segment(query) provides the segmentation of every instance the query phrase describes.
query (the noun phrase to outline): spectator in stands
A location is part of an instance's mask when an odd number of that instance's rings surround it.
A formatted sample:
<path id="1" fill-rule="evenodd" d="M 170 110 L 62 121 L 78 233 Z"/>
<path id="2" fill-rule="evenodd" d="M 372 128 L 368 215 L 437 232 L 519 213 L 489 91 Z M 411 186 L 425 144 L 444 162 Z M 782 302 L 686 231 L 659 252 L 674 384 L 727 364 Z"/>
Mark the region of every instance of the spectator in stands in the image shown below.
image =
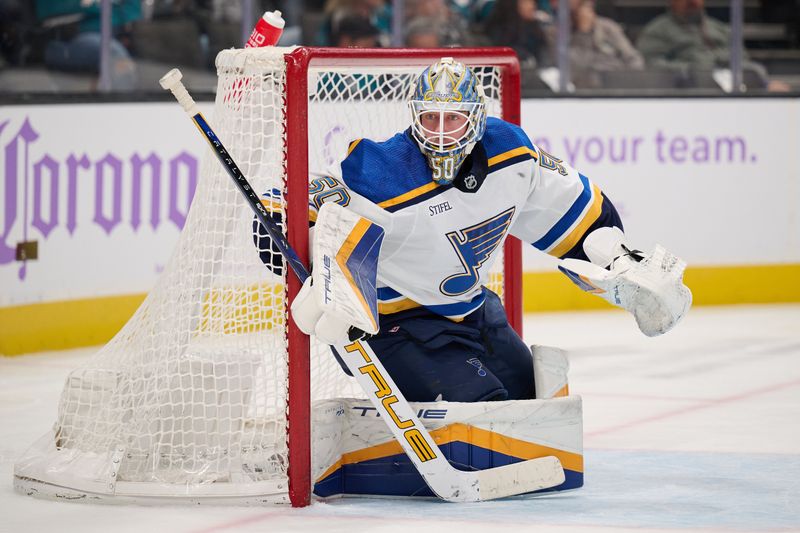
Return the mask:
<path id="1" fill-rule="evenodd" d="M 483 44 L 475 41 L 469 31 L 467 20 L 456 11 L 451 9 L 445 0 L 405 0 L 403 5 L 405 22 L 407 26 L 414 19 L 426 19 L 438 27 L 439 35 L 439 42 L 441 46 L 459 46 Z"/>
<path id="2" fill-rule="evenodd" d="M 435 20 L 421 17 L 417 17 L 406 22 L 405 35 L 405 46 L 409 48 L 437 48 L 442 46 L 440 35 L 439 27 Z"/>
<path id="3" fill-rule="evenodd" d="M 759 11 L 761 20 L 766 23 L 779 24 L 785 25 L 788 33 L 787 37 L 789 42 L 789 46 L 795 48 L 800 46 L 800 0 L 759 0 Z"/>
<path id="4" fill-rule="evenodd" d="M 380 33 L 376 27 L 371 23 L 370 19 L 360 15 L 347 15 L 336 23 L 332 29 L 331 38 L 331 45 L 338 47 L 366 48 L 379 47 L 379 37 Z"/>
<path id="5" fill-rule="evenodd" d="M 391 10 L 384 0 L 326 0 L 324 12 L 324 18 L 317 35 L 316 44 L 322 46 L 335 46 L 333 36 L 337 31 L 337 27 L 342 19 L 346 17 L 355 16 L 367 19 L 373 27 L 378 29 L 378 42 L 382 45 L 387 45 L 389 41 L 389 34 L 391 26 Z"/>
<path id="6" fill-rule="evenodd" d="M 493 9 L 496 0 L 449 0 L 450 8 L 462 17 L 468 24 L 475 25 L 481 28 L 491 13 Z M 550 0 L 542 0 L 547 3 Z"/>
<path id="7" fill-rule="evenodd" d="M 494 45 L 512 47 L 517 53 L 523 65 L 534 66 L 541 68 L 551 66 L 554 62 L 554 46 L 552 38 L 556 33 L 549 29 L 550 25 L 546 21 L 542 13 L 538 13 L 536 0 L 496 0 L 491 13 L 485 24 L 485 30 L 488 37 Z"/>
<path id="8" fill-rule="evenodd" d="M 24 9 L 21 0 L 0 0 L 0 71 L 9 63 L 21 63 L 24 47 L 23 37 L 25 26 L 24 22 L 25 16 Z"/>
<path id="9" fill-rule="evenodd" d="M 77 35 L 67 40 L 54 40 L 49 42 L 45 49 L 45 64 L 51 69 L 75 72 L 99 73 L 99 64 L 101 48 L 101 6 L 99 0 L 87 0 L 73 6 L 73 12 L 81 15 Z M 112 3 L 112 25 L 113 37 L 110 42 L 111 68 L 110 72 L 112 88 L 119 90 L 132 90 L 136 88 L 137 82 L 136 67 L 127 48 L 122 42 L 130 43 L 129 39 L 132 23 L 141 18 L 141 2 L 137 0 L 123 0 Z M 37 12 L 41 15 L 48 9 L 56 9 L 59 14 L 70 13 L 57 7 L 54 2 L 48 2 L 47 7 L 40 9 L 37 4 Z M 70 6 L 71 2 L 62 2 L 66 6 Z"/>
<path id="10" fill-rule="evenodd" d="M 669 7 L 667 12 L 657 17 L 645 26 L 638 38 L 637 46 L 649 65 L 673 69 L 690 79 L 699 73 L 728 68 L 730 61 L 730 29 L 728 25 L 707 15 L 704 6 L 704 0 L 669 0 Z M 770 82 L 762 65 L 749 61 L 745 57 L 744 68 L 753 72 L 760 78 L 762 87 L 777 91 L 788 90 L 788 86 L 781 82 Z"/>
<path id="11" fill-rule="evenodd" d="M 601 87 L 600 73 L 604 71 L 631 69 L 635 71 L 644 67 L 644 59 L 628 39 L 620 25 L 608 18 L 598 16 L 595 10 L 595 0 L 578 0 L 570 2 L 571 9 L 572 31 L 569 54 L 573 82 L 579 87 Z"/>

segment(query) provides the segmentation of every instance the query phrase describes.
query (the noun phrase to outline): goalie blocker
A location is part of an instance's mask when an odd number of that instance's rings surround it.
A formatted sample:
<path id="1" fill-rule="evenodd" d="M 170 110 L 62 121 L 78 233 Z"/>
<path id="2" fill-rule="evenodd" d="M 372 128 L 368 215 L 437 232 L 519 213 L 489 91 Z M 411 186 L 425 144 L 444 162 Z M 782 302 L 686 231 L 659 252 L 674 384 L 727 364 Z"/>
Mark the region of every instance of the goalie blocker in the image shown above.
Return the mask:
<path id="1" fill-rule="evenodd" d="M 331 344 L 348 341 L 348 332 L 356 331 L 374 334 L 378 332 L 378 311 L 376 283 L 378 260 L 384 232 L 381 227 L 334 202 L 328 202 L 321 207 L 317 217 L 312 246 L 312 261 L 316 266 L 291 304 L 292 315 L 299 328 L 308 335 L 315 335 L 320 342 Z"/>

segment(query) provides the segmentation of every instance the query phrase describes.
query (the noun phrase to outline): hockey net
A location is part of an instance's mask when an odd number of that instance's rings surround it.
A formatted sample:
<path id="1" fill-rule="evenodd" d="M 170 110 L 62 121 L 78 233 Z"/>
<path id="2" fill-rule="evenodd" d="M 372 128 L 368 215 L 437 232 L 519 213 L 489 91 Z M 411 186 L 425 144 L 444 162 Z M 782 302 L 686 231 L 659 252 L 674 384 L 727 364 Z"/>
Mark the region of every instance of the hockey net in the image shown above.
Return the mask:
<path id="1" fill-rule="evenodd" d="M 287 318 L 286 304 L 299 287 L 290 272 L 273 273 L 264 266 L 254 245 L 252 213 L 210 151 L 205 157 L 188 220 L 165 271 L 134 316 L 110 342 L 66 379 L 53 430 L 41 438 L 15 465 L 16 488 L 31 494 L 143 502 L 290 502 L 295 505 L 308 504 L 311 487 L 311 402 L 336 397 L 364 397 L 353 380 L 345 375 L 327 349 L 302 336 Z M 345 155 L 349 140 L 365 137 L 381 141 L 409 126 L 410 117 L 406 102 L 412 82 L 425 65 L 446 54 L 471 64 L 485 89 L 488 114 L 518 121 L 519 99 L 516 59 L 507 49 L 466 49 L 445 51 L 298 49 L 272 48 L 222 51 L 217 58 L 218 86 L 212 125 L 257 193 L 273 191 L 272 209 L 280 210 L 291 245 L 307 260 L 307 200 L 309 176 L 323 175 L 327 166 Z M 504 261 L 495 265 L 490 286 L 518 311 L 518 253 L 507 246 Z M 519 313 L 512 313 L 512 324 L 519 325 Z"/>

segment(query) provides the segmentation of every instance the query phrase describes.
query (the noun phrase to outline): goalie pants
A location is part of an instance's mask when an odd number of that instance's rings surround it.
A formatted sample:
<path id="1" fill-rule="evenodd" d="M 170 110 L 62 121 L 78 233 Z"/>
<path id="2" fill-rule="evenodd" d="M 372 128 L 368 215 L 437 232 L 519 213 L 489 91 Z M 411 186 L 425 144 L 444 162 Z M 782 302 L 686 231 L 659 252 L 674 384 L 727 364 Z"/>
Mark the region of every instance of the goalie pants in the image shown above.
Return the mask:
<path id="1" fill-rule="evenodd" d="M 408 401 L 445 401 L 468 402 L 535 398 L 532 357 L 530 350 L 509 324 L 499 296 L 484 288 L 486 299 L 484 305 L 459 322 L 454 322 L 422 307 L 380 317 L 380 332 L 369 339 L 369 344 Z M 334 349 L 334 354 L 346 370 Z"/>

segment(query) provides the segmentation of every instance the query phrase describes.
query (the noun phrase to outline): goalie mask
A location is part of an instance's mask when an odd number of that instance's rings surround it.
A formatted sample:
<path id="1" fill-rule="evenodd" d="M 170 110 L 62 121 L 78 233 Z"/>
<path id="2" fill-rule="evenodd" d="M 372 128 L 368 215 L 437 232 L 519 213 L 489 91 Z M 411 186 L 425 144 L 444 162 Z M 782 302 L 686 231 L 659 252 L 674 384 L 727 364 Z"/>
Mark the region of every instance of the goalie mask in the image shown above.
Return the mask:
<path id="1" fill-rule="evenodd" d="M 412 114 L 412 134 L 433 172 L 433 181 L 443 185 L 453 182 L 461 165 L 483 135 L 486 127 L 486 114 L 483 90 L 472 70 L 463 64 L 450 58 L 444 58 L 422 71 L 415 85 L 409 103 Z"/>

